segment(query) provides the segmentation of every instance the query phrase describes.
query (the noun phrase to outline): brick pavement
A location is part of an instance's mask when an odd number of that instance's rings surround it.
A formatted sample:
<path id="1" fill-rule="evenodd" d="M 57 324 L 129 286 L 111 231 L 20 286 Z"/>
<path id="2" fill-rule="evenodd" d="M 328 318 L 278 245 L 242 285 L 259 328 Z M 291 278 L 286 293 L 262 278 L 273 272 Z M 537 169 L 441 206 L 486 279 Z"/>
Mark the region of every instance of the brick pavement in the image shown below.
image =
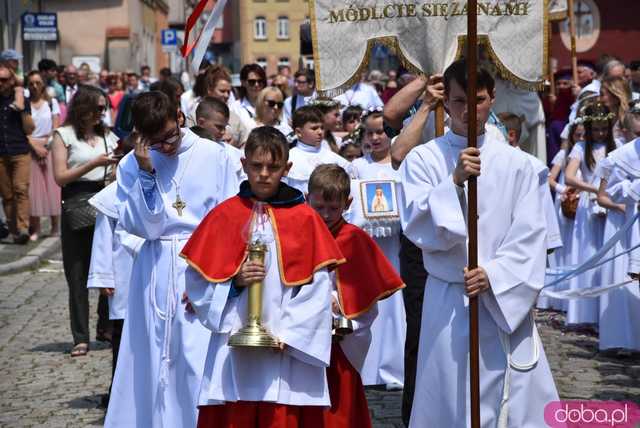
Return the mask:
<path id="1" fill-rule="evenodd" d="M 98 405 L 100 397 L 107 389 L 110 376 L 110 349 L 94 342 L 88 357 L 71 358 L 68 353 L 71 346 L 71 339 L 68 323 L 66 283 L 59 264 L 49 264 L 38 272 L 28 272 L 0 277 L 0 427 L 86 427 L 102 425 L 104 412 Z M 545 348 L 562 398 L 624 399 L 640 402 L 640 356 L 636 355 L 622 359 L 603 356 L 597 352 L 597 338 L 562 331 L 557 325 L 562 318 L 555 314 L 544 313 L 537 316 Z M 374 419 L 374 426 L 380 428 L 400 428 L 400 392 L 369 390 L 367 394 Z M 92 295 L 92 331 L 95 327 L 97 295 Z"/>

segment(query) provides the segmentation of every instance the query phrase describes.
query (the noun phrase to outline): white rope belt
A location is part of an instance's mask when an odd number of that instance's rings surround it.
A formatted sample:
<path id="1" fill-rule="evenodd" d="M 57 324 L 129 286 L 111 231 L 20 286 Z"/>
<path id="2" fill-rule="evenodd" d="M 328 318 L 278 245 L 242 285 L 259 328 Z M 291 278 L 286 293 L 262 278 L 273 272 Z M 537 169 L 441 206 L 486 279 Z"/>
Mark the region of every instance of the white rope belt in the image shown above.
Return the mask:
<path id="1" fill-rule="evenodd" d="M 162 350 L 161 354 L 160 379 L 160 385 L 164 387 L 168 384 L 168 378 L 169 366 L 171 362 L 170 355 L 171 342 L 172 322 L 177 310 L 179 296 L 177 296 L 178 291 L 177 280 L 177 268 L 178 246 L 179 242 L 189 239 L 190 234 L 179 234 L 170 236 L 162 236 L 157 241 L 171 241 L 171 259 L 169 275 L 169 285 L 167 288 L 167 296 L 166 309 L 163 311 L 157 303 L 156 296 L 157 285 L 156 258 L 156 247 L 155 243 L 151 243 L 151 252 L 153 263 L 150 294 L 151 304 L 157 317 L 164 321 L 164 333 Z"/>

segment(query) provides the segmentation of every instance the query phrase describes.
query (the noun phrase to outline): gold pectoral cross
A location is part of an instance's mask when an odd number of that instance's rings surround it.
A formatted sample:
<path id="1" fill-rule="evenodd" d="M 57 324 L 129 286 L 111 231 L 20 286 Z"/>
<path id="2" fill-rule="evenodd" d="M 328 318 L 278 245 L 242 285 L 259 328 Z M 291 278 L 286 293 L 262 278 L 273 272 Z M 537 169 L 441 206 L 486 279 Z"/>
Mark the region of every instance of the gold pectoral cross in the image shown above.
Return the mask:
<path id="1" fill-rule="evenodd" d="M 176 199 L 172 206 L 177 211 L 179 216 L 182 216 L 183 209 L 187 206 L 185 202 L 181 199 L 179 194 L 176 194 Z"/>

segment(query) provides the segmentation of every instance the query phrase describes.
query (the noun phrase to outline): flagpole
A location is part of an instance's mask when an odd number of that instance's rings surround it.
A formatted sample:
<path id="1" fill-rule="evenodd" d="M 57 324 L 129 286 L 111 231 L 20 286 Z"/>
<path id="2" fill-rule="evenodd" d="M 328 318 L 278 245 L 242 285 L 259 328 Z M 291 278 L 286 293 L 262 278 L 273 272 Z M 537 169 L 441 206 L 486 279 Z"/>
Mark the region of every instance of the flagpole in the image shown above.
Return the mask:
<path id="1" fill-rule="evenodd" d="M 577 60 L 576 37 L 575 15 L 574 4 L 574 0 L 568 0 L 567 7 L 568 11 L 569 23 L 571 46 L 571 57 L 572 71 L 573 81 L 574 85 L 578 83 Z"/>
<path id="2" fill-rule="evenodd" d="M 467 92 L 468 126 L 468 147 L 477 147 L 477 79 L 478 57 L 477 18 L 477 0 L 469 0 L 467 12 L 467 48 L 466 57 L 468 69 Z M 469 298 L 469 341 L 470 373 L 471 428 L 480 428 L 480 388 L 479 365 L 479 339 L 478 316 L 478 296 Z M 470 177 L 468 181 L 468 269 L 472 270 L 478 267 L 477 205 L 477 182 L 476 177 Z"/>

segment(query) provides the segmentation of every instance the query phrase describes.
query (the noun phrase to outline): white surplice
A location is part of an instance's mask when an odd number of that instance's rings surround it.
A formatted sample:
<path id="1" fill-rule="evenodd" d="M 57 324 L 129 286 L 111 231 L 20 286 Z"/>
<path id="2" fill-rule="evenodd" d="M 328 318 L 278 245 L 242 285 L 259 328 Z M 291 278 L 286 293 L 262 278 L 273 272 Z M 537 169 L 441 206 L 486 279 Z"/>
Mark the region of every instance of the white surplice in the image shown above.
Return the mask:
<path id="1" fill-rule="evenodd" d="M 337 342 L 333 342 L 333 346 L 340 346 L 345 355 L 351 364 L 358 372 L 362 378 L 365 361 L 370 347 L 372 343 L 372 335 L 371 328 L 379 313 L 378 310 L 381 302 L 379 301 L 366 311 L 351 320 L 352 333 L 345 335 Z M 332 295 L 337 303 L 339 300 L 336 286 L 335 271 L 330 273 L 333 290 Z M 340 315 L 333 313 L 334 319 Z"/>
<path id="2" fill-rule="evenodd" d="M 105 427 L 195 427 L 197 419 L 197 395 L 199 391 L 210 334 L 193 315 L 186 313 L 181 300 L 185 287 L 185 272 L 187 265 L 178 255 L 191 233 L 210 210 L 229 196 L 237 192 L 238 185 L 228 157 L 222 147 L 200 138 L 188 129 L 182 129 L 182 144 L 175 156 L 168 157 L 156 151 L 151 151 L 152 162 L 156 171 L 150 191 L 145 194 L 147 177 L 139 169 L 132 152 L 120 162 L 118 173 L 118 198 L 124 201 L 119 208 L 119 222 L 125 230 L 146 240 L 134 262 L 127 314 L 124 325 L 119 357 L 105 423 Z M 176 196 L 176 185 L 179 186 L 180 197 L 186 204 L 181 217 L 173 206 Z"/>
<path id="3" fill-rule="evenodd" d="M 599 178 L 607 180 L 607 192 L 614 202 L 624 204 L 626 208 L 625 213 L 608 209 L 604 230 L 604 242 L 608 241 L 632 216 L 636 215 L 640 198 L 640 139 L 637 139 L 610 153 L 608 157 L 600 162 L 596 171 Z M 636 281 L 626 286 L 618 288 L 600 296 L 599 309 L 599 350 L 618 348 L 640 351 L 640 290 Z M 630 267 L 630 255 L 623 255 L 602 266 L 602 285 L 621 283 L 629 279 L 628 272 L 638 272 L 637 268 Z M 628 234 L 607 253 L 607 258 L 621 253 L 640 242 L 638 231 L 640 227 L 637 222 Z"/>
<path id="4" fill-rule="evenodd" d="M 545 425 L 543 412 L 546 403 L 559 399 L 531 312 L 545 278 L 546 236 L 543 209 L 539 195 L 539 180 L 525 154 L 506 145 L 503 141 L 482 135 L 478 140 L 482 162 L 482 174 L 478 179 L 478 261 L 487 272 L 492 288 L 479 296 L 480 391 L 482 427 L 538 428 Z M 410 424 L 412 428 L 470 426 L 468 301 L 463 287 L 463 269 L 467 264 L 466 196 L 464 190 L 454 184 L 452 176 L 460 151 L 467 146 L 467 139 L 448 132 L 445 136 L 413 149 L 401 165 L 404 200 L 402 211 L 403 230 L 406 236 L 423 250 L 423 260 L 429 275 L 425 290 L 415 393 Z"/>
<path id="5" fill-rule="evenodd" d="M 401 292 L 397 292 L 385 299 L 378 302 L 378 315 L 371 326 L 372 341 L 361 372 L 363 384 L 368 385 L 393 384 L 404 385 L 404 348 L 406 333 L 406 317 L 403 297 Z M 352 174 L 355 179 L 364 180 L 393 180 L 400 183 L 400 173 L 393 169 L 390 163 L 382 164 L 376 162 L 368 155 L 354 160 L 352 164 Z M 395 227 L 391 236 L 380 237 L 372 236 L 373 238 L 398 273 L 400 270 L 399 254 L 400 250 L 399 229 Z M 398 201 L 393 201 L 394 208 Z M 360 210 L 359 206 L 351 209 Z"/>
<path id="6" fill-rule="evenodd" d="M 98 210 L 94 232 L 89 273 L 87 285 L 88 288 L 114 288 L 114 293 L 109 298 L 109 316 L 110 320 L 125 319 L 129 292 L 129 287 L 133 262 L 143 243 L 143 239 L 129 233 L 118 223 L 118 216 L 117 183 L 113 182 L 88 201 Z"/>
<path id="7" fill-rule="evenodd" d="M 351 163 L 334 152 L 327 145 L 323 144 L 317 147 L 306 144 L 298 140 L 295 146 L 289 152 L 289 161 L 292 162 L 292 166 L 284 181 L 289 185 L 299 190 L 305 194 L 308 192 L 308 182 L 311 175 L 316 167 L 323 164 L 336 164 L 345 169 L 351 175 Z"/>
<path id="8" fill-rule="evenodd" d="M 231 292 L 231 281 L 220 283 L 211 283 L 190 267 L 187 271 L 187 293 L 198 317 L 211 336 L 198 405 L 215 405 L 238 401 L 262 401 L 290 405 L 315 405 L 328 406 L 330 402 L 325 371 L 330 361 L 331 339 L 331 280 L 326 269 L 318 270 L 309 284 L 297 287 L 286 287 L 281 283 L 280 264 L 276 259 L 277 249 L 270 222 L 266 220 L 261 223 L 264 227 L 261 233 L 264 241 L 268 246 L 265 278 L 262 293 L 262 324 L 268 332 L 286 345 L 282 352 L 267 348 L 234 348 L 227 345 L 230 336 L 246 324 L 248 313 L 248 290 L 241 290 L 239 296 Z"/>

